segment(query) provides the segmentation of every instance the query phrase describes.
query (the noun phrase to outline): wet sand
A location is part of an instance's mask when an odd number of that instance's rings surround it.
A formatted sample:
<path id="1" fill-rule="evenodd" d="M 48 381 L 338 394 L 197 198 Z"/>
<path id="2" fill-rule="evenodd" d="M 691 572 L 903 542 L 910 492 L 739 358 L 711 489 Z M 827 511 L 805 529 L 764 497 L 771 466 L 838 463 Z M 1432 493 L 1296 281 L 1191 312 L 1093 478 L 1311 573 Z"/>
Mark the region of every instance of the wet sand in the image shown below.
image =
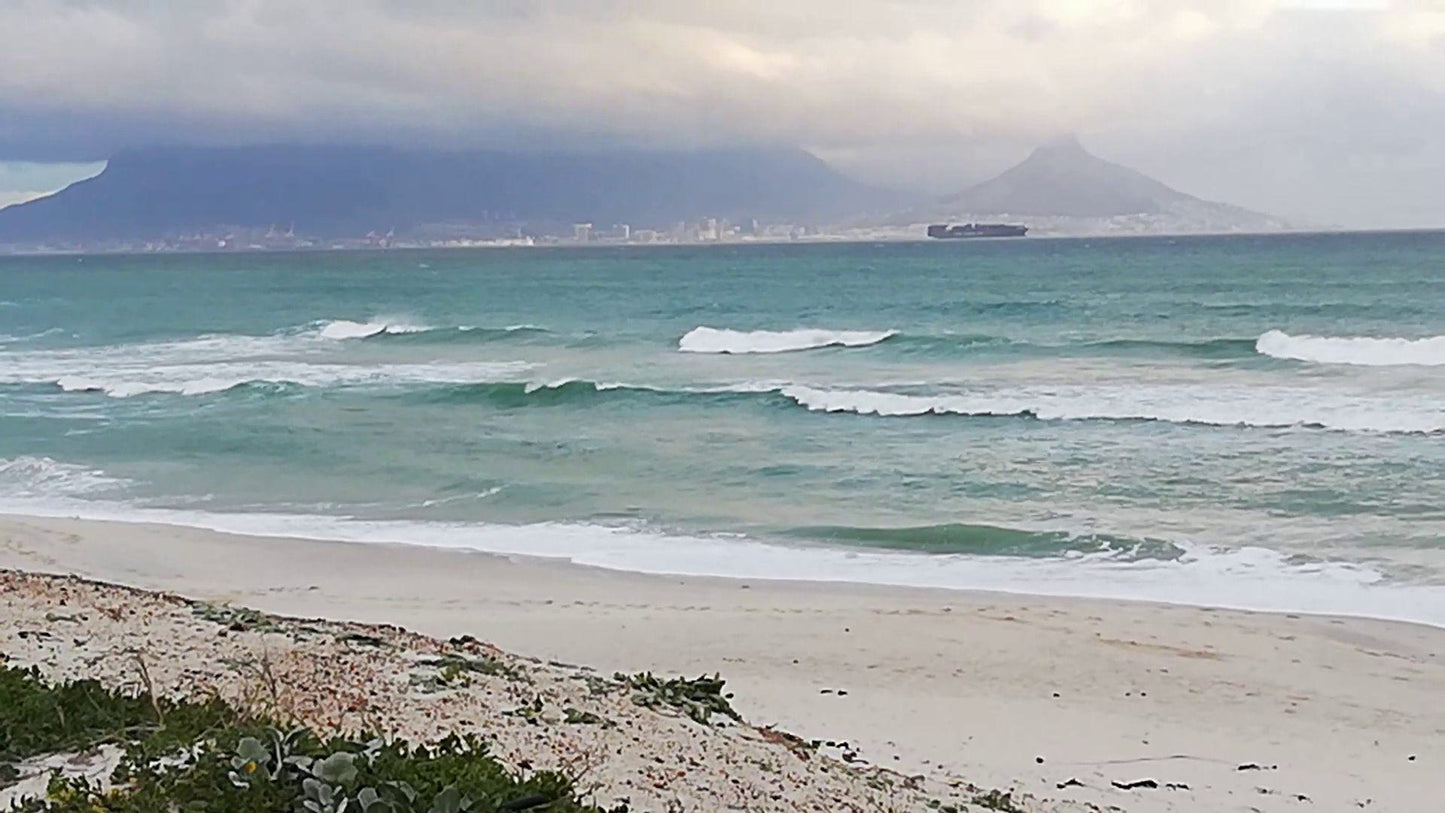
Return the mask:
<path id="1" fill-rule="evenodd" d="M 650 576 L 579 567 L 563 562 L 414 547 L 236 536 L 189 528 L 45 518 L 0 517 L 0 567 L 79 576 L 287 615 L 399 625 L 431 637 L 470 635 L 514 653 L 593 667 L 599 672 L 723 673 L 745 718 L 811 739 L 844 742 L 855 759 L 944 782 L 961 778 L 985 787 L 1017 788 L 1043 798 L 1145 811 L 1430 810 L 1445 793 L 1445 630 L 1397 622 L 1215 610 L 1155 604 L 831 584 Z M 1147 779 L 1158 787 L 1117 788 Z"/>

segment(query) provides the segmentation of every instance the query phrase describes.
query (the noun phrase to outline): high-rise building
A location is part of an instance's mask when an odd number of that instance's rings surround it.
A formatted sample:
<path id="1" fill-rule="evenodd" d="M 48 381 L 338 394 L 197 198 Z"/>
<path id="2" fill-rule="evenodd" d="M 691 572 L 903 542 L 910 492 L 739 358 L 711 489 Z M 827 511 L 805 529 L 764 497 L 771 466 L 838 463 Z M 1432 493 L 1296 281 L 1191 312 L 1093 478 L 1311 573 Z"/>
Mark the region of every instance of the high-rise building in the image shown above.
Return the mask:
<path id="1" fill-rule="evenodd" d="M 592 238 L 593 223 L 588 222 L 586 223 L 575 223 L 573 226 L 573 239 L 577 242 L 589 242 Z"/>

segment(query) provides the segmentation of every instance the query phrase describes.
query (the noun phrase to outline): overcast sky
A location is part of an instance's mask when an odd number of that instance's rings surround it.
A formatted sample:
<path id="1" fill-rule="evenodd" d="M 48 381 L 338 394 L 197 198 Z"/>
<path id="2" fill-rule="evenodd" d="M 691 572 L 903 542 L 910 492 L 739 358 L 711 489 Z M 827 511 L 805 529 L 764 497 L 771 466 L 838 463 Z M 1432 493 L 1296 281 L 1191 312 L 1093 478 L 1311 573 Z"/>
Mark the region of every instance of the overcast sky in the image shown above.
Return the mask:
<path id="1" fill-rule="evenodd" d="M 0 206 L 43 178 L 93 173 L 92 164 L 40 172 L 11 162 L 91 162 L 127 146 L 166 143 L 348 142 L 519 147 L 556 146 L 760 144 L 805 146 L 851 174 L 894 185 L 945 192 L 1002 169 L 1043 139 L 1074 131 L 1091 150 L 1154 175 L 1184 191 L 1319 224 L 1445 226 L 1445 0 L 1402 2 L 1330 0 L 1226 0 L 1191 2 L 1124 0 L 526 0 L 185 0 L 5 0 L 0 3 L 0 163 Z"/>

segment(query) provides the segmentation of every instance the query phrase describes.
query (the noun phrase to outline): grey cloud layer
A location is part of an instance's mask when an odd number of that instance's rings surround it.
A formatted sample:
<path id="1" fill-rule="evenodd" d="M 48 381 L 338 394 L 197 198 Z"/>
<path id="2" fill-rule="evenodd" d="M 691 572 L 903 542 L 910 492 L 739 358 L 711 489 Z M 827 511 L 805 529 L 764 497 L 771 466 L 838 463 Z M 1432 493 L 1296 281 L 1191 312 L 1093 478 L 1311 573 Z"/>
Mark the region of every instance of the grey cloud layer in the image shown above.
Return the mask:
<path id="1" fill-rule="evenodd" d="M 855 0 L 571 1 L 533 2 L 190 0 L 186 3 L 13 0 L 0 6 L 0 158 L 92 158 L 126 145 L 159 141 L 215 143 L 288 140 L 340 140 L 454 145 L 641 142 L 685 145 L 739 141 L 802 144 L 840 156 L 875 156 L 858 168 L 884 174 L 892 154 L 901 180 L 930 175 L 914 157 L 946 145 L 1013 144 L 1016 149 L 1062 131 L 1080 131 L 1097 144 L 1147 163 L 1175 165 L 1181 147 L 1267 162 L 1276 152 L 1329 163 L 1345 152 L 1418 168 L 1439 162 L 1427 129 L 1445 122 L 1445 6 L 1428 2 L 1352 11 L 1308 9 L 1321 3 L 1236 0 L 1182 3 L 1129 0 Z M 982 170 L 961 159 L 959 177 Z"/>

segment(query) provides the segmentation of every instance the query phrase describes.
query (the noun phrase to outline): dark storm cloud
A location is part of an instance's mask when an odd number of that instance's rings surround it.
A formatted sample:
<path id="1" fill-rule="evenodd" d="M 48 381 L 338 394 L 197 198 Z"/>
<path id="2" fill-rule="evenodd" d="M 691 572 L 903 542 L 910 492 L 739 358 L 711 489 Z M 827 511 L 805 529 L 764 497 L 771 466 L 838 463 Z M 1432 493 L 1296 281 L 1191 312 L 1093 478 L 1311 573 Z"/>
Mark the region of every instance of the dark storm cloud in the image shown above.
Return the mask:
<path id="1" fill-rule="evenodd" d="M 509 146 L 752 143 L 803 144 L 869 177 L 937 187 L 979 176 L 1051 135 L 1074 130 L 1108 157 L 1134 162 L 1190 190 L 1295 215 L 1338 221 L 1348 192 L 1364 183 L 1367 198 L 1404 217 L 1428 216 L 1433 203 L 1408 183 L 1395 201 L 1382 177 L 1445 179 L 1432 134 L 1445 111 L 1445 8 L 1430 3 L 1246 0 L 1147 3 L 1142 0 L 869 0 L 852 3 L 815 0 L 467 2 L 376 0 L 192 0 L 186 3 L 12 0 L 0 6 L 0 159 L 91 160 L 127 146 L 160 143 L 226 144 L 289 141 Z M 1383 168 L 1373 180 L 1355 175 Z"/>

